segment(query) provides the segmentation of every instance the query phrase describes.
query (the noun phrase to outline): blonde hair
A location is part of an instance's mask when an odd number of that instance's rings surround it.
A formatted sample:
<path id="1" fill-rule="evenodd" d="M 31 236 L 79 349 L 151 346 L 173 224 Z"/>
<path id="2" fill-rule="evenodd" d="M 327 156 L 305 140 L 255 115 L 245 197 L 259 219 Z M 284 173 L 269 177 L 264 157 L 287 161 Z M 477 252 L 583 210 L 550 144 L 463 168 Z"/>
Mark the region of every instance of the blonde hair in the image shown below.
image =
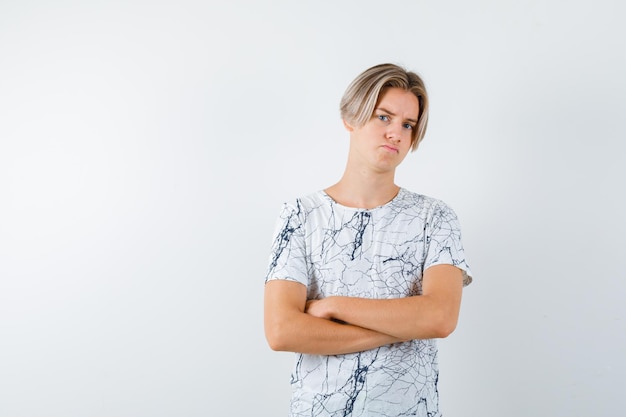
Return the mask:
<path id="1" fill-rule="evenodd" d="M 340 102 L 340 113 L 343 120 L 356 127 L 360 127 L 370 120 L 381 93 L 386 88 L 401 88 L 412 93 L 417 97 L 419 105 L 419 113 L 416 128 L 412 133 L 412 151 L 415 151 L 425 134 L 428 121 L 428 97 L 424 82 L 420 76 L 397 65 L 389 63 L 374 66 L 364 71 L 353 80 L 346 90 Z"/>

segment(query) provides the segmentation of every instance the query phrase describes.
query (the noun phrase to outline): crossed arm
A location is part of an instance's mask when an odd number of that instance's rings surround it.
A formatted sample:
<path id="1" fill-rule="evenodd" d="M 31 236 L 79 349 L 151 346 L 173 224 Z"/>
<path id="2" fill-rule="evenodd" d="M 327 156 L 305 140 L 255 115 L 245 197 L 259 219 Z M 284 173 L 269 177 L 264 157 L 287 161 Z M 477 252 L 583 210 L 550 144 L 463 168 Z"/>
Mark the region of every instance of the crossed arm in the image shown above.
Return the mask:
<path id="1" fill-rule="evenodd" d="M 439 265 L 428 268 L 424 273 L 421 295 L 395 299 L 370 299 L 353 297 L 333 296 L 318 300 L 307 301 L 306 287 L 300 283 L 283 280 L 269 281 L 265 287 L 264 324 L 266 337 L 270 346 L 274 350 L 326 355 L 344 354 L 366 350 L 393 343 L 415 339 L 438 338 L 446 337 L 455 329 L 460 309 L 463 277 L 459 269 L 451 265 Z"/>

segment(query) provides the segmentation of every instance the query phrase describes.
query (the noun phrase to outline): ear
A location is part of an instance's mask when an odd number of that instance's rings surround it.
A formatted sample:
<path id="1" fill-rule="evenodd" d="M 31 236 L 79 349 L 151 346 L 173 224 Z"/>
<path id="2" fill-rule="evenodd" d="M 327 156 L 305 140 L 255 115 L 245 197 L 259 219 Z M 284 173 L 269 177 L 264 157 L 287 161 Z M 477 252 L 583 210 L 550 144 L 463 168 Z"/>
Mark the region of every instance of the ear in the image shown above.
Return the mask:
<path id="1" fill-rule="evenodd" d="M 342 119 L 344 126 L 348 132 L 352 132 L 354 129 L 354 127 L 344 119 Z"/>

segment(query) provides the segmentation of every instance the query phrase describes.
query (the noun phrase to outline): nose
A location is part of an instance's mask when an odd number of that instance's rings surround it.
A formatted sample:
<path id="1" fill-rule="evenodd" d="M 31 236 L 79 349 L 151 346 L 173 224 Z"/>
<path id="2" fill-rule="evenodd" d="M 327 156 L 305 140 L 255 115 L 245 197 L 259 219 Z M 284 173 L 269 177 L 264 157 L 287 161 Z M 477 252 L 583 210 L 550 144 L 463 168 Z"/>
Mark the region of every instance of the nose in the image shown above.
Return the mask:
<path id="1" fill-rule="evenodd" d="M 386 138 L 389 140 L 396 141 L 400 141 L 401 139 L 402 126 L 395 123 L 390 123 L 387 128 L 386 133 Z"/>

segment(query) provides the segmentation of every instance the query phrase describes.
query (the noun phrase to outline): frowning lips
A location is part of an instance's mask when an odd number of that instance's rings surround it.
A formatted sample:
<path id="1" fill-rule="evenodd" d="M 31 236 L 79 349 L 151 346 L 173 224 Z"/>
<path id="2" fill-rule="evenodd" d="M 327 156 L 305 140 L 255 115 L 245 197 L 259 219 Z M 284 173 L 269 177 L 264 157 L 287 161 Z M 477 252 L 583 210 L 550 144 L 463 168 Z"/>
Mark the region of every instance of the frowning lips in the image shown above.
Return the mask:
<path id="1" fill-rule="evenodd" d="M 399 149 L 391 145 L 387 144 L 386 145 L 382 145 L 383 148 L 386 149 L 391 152 L 399 153 Z"/>

